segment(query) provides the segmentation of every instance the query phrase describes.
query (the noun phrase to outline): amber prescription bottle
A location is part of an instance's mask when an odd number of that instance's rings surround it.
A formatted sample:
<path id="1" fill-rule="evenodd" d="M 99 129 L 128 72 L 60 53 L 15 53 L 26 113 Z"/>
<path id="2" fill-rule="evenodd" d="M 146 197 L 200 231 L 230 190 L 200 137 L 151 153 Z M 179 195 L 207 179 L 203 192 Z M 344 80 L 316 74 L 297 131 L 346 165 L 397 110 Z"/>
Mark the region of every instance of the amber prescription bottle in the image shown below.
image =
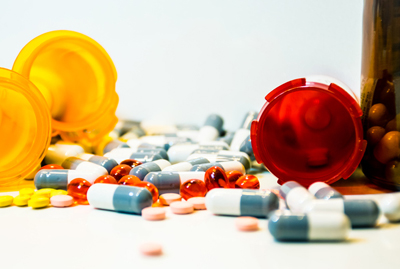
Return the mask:
<path id="1" fill-rule="evenodd" d="M 38 166 L 44 157 L 51 140 L 51 117 L 45 100 L 40 92 L 33 83 L 16 72 L 6 69 L 0 68 L 0 174 L 0 190 L 4 190 L 12 185 L 16 185 L 34 171 Z"/>
<path id="2" fill-rule="evenodd" d="M 96 142 L 111 131 L 118 121 L 115 113 L 118 103 L 118 96 L 115 91 L 117 76 L 115 66 L 106 51 L 95 41 L 87 36 L 76 32 L 64 30 L 59 30 L 43 34 L 30 41 L 20 52 L 13 65 L 13 70 L 27 78 L 40 90 L 44 97 L 51 114 L 52 120 L 51 124 L 53 132 L 53 136 L 59 134 L 63 140 L 74 142 L 84 141 L 89 142 Z"/>
<path id="3" fill-rule="evenodd" d="M 400 6 L 397 0 L 366 0 L 364 4 L 363 25 L 363 37 L 361 91 L 361 105 L 363 112 L 363 127 L 368 144 L 366 152 L 362 162 L 363 173 L 376 184 L 393 189 L 400 189 L 400 83 Z"/>
<path id="4" fill-rule="evenodd" d="M 259 114 L 257 120 L 252 121 L 251 132 L 251 142 L 257 162 L 262 163 L 278 178 L 278 183 L 282 184 L 293 179 L 306 187 L 318 180 L 330 184 L 342 178 L 346 179 L 353 173 L 361 161 L 366 145 L 366 141 L 364 141 L 361 120 L 361 110 L 357 102 L 357 98 L 348 87 L 340 82 L 328 77 L 310 77 L 292 80 L 276 88 L 266 96 L 266 102 Z"/>
<path id="5" fill-rule="evenodd" d="M 115 66 L 106 51 L 94 40 L 82 34 L 72 31 L 60 30 L 46 33 L 37 37 L 31 41 L 23 48 L 14 62 L 13 71 L 1 69 L 0 78 L 0 93 L 1 101 L 0 128 L 1 132 L 0 137 L 1 150 L 0 161 L 0 190 L 5 190 L 6 187 L 18 185 L 17 180 L 25 178 L 37 168 L 46 153 L 51 137 L 59 134 L 65 141 L 82 142 L 89 144 L 98 144 L 102 137 L 111 131 L 117 122 L 115 112 L 118 102 L 118 96 L 115 91 L 115 85 L 117 77 Z"/>

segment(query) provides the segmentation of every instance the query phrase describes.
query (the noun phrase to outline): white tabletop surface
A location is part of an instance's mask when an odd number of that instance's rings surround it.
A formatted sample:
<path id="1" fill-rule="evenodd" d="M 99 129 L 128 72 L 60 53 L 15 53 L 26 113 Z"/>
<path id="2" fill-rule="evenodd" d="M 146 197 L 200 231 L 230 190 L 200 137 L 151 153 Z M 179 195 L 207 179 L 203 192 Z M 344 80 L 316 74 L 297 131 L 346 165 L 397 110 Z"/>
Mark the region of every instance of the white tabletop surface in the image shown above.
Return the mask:
<path id="1" fill-rule="evenodd" d="M 36 210 L 26 207 L 13 206 L 0 209 L 0 268 L 141 268 L 325 268 L 400 268 L 400 224 L 391 224 L 382 216 L 377 227 L 368 229 L 355 229 L 350 232 L 349 241 L 338 243 L 283 243 L 275 241 L 267 229 L 267 219 L 260 219 L 260 229 L 255 232 L 241 232 L 236 229 L 234 223 L 236 217 L 216 216 L 207 211 L 198 211 L 189 215 L 174 215 L 167 207 L 167 219 L 162 221 L 146 221 L 141 216 L 94 209 L 91 205 L 81 205 L 68 208 L 48 208 Z M 163 245 L 163 255 L 156 257 L 146 257 L 140 254 L 139 245 L 145 242 L 157 242 Z M 276 179 L 268 173 L 258 174 L 262 188 L 277 187 Z M 15 191 L 3 194 L 18 195 Z"/>

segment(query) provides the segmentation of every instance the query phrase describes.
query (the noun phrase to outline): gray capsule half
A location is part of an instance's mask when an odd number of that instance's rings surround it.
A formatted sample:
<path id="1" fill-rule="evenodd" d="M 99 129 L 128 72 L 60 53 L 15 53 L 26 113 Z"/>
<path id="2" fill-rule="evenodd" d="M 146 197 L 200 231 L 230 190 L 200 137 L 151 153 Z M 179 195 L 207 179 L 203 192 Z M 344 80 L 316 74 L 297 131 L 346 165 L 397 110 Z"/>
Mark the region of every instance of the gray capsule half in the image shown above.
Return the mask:
<path id="1" fill-rule="evenodd" d="M 166 193 L 175 193 L 179 194 L 180 190 L 180 186 L 185 182 L 192 179 L 198 179 L 204 181 L 204 177 L 205 173 L 203 172 L 175 172 L 163 171 L 161 172 L 151 172 L 146 175 L 143 181 L 149 182 L 156 186 L 158 190 L 160 195 Z"/>
<path id="2" fill-rule="evenodd" d="M 276 210 L 279 206 L 279 198 L 273 193 L 269 191 L 244 189 L 231 189 L 215 188 L 208 192 L 206 196 L 206 208 L 214 214 L 221 215 L 246 216 L 250 216 L 266 218 L 270 212 Z"/>
<path id="3" fill-rule="evenodd" d="M 278 211 L 278 210 L 269 215 L 268 228 L 274 238 L 279 241 L 341 241 L 346 240 L 350 227 L 350 222 L 347 216 L 342 213 L 334 212 L 316 212 L 305 214 L 294 214 L 287 211 Z"/>
<path id="4" fill-rule="evenodd" d="M 246 153 L 251 159 L 251 160 L 255 160 L 254 152 L 253 151 L 250 136 L 248 136 L 242 143 L 240 146 L 239 150 L 242 152 Z"/>

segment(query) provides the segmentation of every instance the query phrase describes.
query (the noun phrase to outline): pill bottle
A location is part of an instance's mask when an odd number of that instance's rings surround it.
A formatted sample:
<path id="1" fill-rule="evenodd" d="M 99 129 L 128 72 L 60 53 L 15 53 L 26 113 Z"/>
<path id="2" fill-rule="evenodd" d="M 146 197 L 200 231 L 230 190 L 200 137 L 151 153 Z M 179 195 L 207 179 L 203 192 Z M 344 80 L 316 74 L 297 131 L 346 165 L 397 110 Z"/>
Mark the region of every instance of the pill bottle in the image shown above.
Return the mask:
<path id="1" fill-rule="evenodd" d="M 95 41 L 87 36 L 76 32 L 64 30 L 59 30 L 43 34 L 30 41 L 20 52 L 13 65 L 13 70 L 31 81 L 40 91 L 45 99 L 52 118 L 52 136 L 59 135 L 66 141 L 76 142 L 80 141 L 95 142 L 111 131 L 118 121 L 115 113 L 118 103 L 118 96 L 115 91 L 117 75 L 115 67 L 107 52 Z"/>
<path id="2" fill-rule="evenodd" d="M 51 140 L 51 117 L 45 100 L 41 93 L 33 83 L 21 75 L 8 69 L 0 68 L 0 174 L 0 191 L 5 191 L 17 185 L 22 184 L 23 179 L 35 171 L 44 157 Z"/>
<path id="3" fill-rule="evenodd" d="M 353 173 L 358 166 L 365 150 L 366 142 L 363 138 L 363 133 L 361 119 L 362 112 L 358 103 L 358 99 L 346 85 L 332 78 L 321 76 L 316 76 L 292 80 L 276 88 L 265 97 L 266 101 L 259 114 L 257 120 L 252 121 L 251 132 L 251 142 L 255 157 L 258 163 L 263 163 L 269 171 L 273 173 L 278 179 L 279 184 L 294 180 L 307 187 L 318 180 L 330 184 L 342 178 L 346 179 Z"/>
<path id="4" fill-rule="evenodd" d="M 363 119 L 364 134 L 368 142 L 366 152 L 362 161 L 362 169 L 365 175 L 374 183 L 380 186 L 396 190 L 400 189 L 400 105 L 399 101 L 400 95 L 400 16 L 400 6 L 397 1 L 389 0 L 366 0 L 364 3 L 363 26 L 361 92 L 361 105 L 363 112 Z"/>

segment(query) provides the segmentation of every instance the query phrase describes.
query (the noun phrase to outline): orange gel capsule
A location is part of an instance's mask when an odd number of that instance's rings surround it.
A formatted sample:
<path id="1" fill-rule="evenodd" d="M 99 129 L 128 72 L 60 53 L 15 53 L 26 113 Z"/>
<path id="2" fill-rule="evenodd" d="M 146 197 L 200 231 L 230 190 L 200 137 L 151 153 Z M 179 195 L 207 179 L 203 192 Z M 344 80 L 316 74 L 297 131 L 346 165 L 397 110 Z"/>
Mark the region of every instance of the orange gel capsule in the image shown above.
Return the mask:
<path id="1" fill-rule="evenodd" d="M 91 185 L 89 182 L 82 178 L 76 178 L 71 181 L 68 185 L 67 189 L 68 195 L 72 196 L 77 203 L 82 204 L 88 204 L 87 197 L 87 192 Z"/>
<path id="2" fill-rule="evenodd" d="M 198 179 L 193 179 L 185 182 L 181 185 L 180 190 L 180 195 L 186 200 L 193 197 L 204 197 L 207 193 L 207 188 L 204 182 Z"/>
<path id="3" fill-rule="evenodd" d="M 259 189 L 260 187 L 259 181 L 257 177 L 253 175 L 244 175 L 237 180 L 235 184 L 235 188 L 250 189 Z"/>
<path id="4" fill-rule="evenodd" d="M 111 171 L 110 174 L 112 176 L 118 181 L 124 176 L 129 175 L 129 173 L 132 168 L 131 166 L 124 164 L 114 167 Z"/>
<path id="5" fill-rule="evenodd" d="M 56 164 L 50 164 L 46 165 L 40 168 L 39 170 L 46 169 L 65 169 L 61 166 Z"/>
<path id="6" fill-rule="evenodd" d="M 224 187 L 229 188 L 235 188 L 235 184 L 238 179 L 244 175 L 241 172 L 237 171 L 228 171 L 230 172 L 226 173 L 227 179 L 228 184 Z"/>
<path id="7" fill-rule="evenodd" d="M 148 182 L 140 181 L 140 178 L 138 183 L 137 181 L 134 186 L 136 187 L 140 187 L 145 188 L 151 192 L 153 199 L 153 203 L 157 202 L 159 196 L 159 192 L 158 190 L 152 183 Z"/>
<path id="8" fill-rule="evenodd" d="M 132 175 L 125 175 L 127 176 L 123 176 L 118 182 L 119 185 L 122 185 L 135 186 L 136 182 L 137 183 L 142 181 L 136 176 Z"/>
<path id="9" fill-rule="evenodd" d="M 99 177 L 94 181 L 93 185 L 94 184 L 99 183 L 114 184 L 117 184 L 117 182 L 115 178 L 113 176 L 109 175 L 104 175 Z"/>
<path id="10" fill-rule="evenodd" d="M 205 173 L 205 184 L 208 190 L 210 190 L 214 188 L 223 188 L 228 184 L 227 181 L 227 177 L 224 170 L 221 168 L 217 166 L 213 166 L 208 169 Z"/>
<path id="11" fill-rule="evenodd" d="M 131 166 L 131 168 L 138 166 L 144 163 L 141 162 L 133 159 L 127 159 L 123 161 L 119 164 L 121 165 L 123 164 Z"/>

